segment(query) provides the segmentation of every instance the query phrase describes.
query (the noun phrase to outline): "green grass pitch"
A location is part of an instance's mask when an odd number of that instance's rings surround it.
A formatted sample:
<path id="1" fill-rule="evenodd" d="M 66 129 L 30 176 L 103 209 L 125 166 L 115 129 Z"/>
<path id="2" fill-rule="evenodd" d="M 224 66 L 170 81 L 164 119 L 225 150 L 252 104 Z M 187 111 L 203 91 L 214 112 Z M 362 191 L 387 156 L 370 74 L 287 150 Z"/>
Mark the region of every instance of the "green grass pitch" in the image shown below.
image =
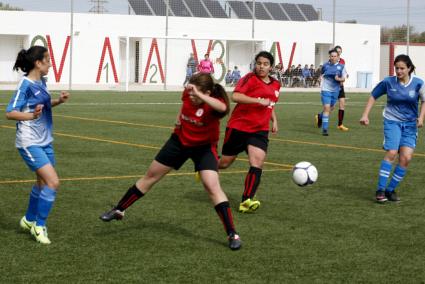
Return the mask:
<path id="1" fill-rule="evenodd" d="M 19 229 L 18 223 L 25 211 L 33 175 L 24 164 L 14 146 L 15 133 L 13 121 L 0 117 L 0 229 L 0 283 L 32 282 L 37 283 L 118 283 L 314 283 L 422 283 L 425 279 L 425 250 L 423 243 L 425 232 L 424 182 L 425 154 L 424 132 L 420 131 L 415 156 L 399 189 L 402 200 L 399 204 L 375 204 L 374 196 L 379 164 L 382 158 L 382 98 L 371 112 L 369 128 L 358 124 L 368 94 L 348 94 L 345 124 L 351 130 L 345 134 L 336 129 L 337 112 L 331 116 L 329 137 L 321 137 L 319 129 L 313 127 L 313 116 L 321 109 L 319 93 L 288 93 L 284 90 L 276 110 L 279 120 L 279 133 L 271 137 L 266 165 L 258 195 L 263 205 L 255 214 L 245 215 L 233 211 L 236 225 L 243 241 L 243 248 L 237 252 L 228 250 L 223 228 L 201 185 L 194 181 L 193 166 L 189 160 L 179 172 L 173 172 L 157 184 L 150 193 L 131 207 L 122 222 L 102 223 L 97 217 L 118 200 L 137 177 L 142 176 L 159 149 L 169 136 L 179 107 L 180 93 L 153 93 L 73 92 L 69 102 L 54 109 L 55 148 L 58 172 L 62 181 L 57 199 L 48 221 L 51 246 L 39 245 Z M 220 180 L 234 210 L 238 206 L 248 165 L 244 154 L 231 168 L 221 173 Z M 300 188 L 291 181 L 290 165 L 304 160 L 312 162 L 319 170 L 319 179 L 312 187 Z M 0 109 L 3 114 L 12 92 L 1 91 L 0 96 Z M 223 130 L 227 118 L 222 121 Z"/>

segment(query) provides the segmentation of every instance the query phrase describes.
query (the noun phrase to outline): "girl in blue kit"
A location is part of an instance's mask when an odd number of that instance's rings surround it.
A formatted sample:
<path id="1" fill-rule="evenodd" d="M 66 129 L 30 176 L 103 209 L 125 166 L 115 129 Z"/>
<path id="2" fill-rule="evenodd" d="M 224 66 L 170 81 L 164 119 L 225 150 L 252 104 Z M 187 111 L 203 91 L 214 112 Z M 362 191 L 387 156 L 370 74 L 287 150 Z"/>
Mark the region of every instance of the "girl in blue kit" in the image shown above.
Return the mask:
<path id="1" fill-rule="evenodd" d="M 29 168 L 36 173 L 37 180 L 32 189 L 26 214 L 20 221 L 21 228 L 31 232 L 37 242 L 44 244 L 51 244 L 47 232 L 46 221 L 55 199 L 59 184 L 59 179 L 54 167 L 55 163 L 54 153 L 52 144 L 53 140 L 52 133 L 52 107 L 56 106 L 67 101 L 69 96 L 68 92 L 62 92 L 59 99 L 52 99 L 47 88 L 44 76 L 46 76 L 51 65 L 49 53 L 46 48 L 39 46 L 34 46 L 26 50 L 21 50 L 18 55 L 13 70 L 20 70 L 25 73 L 16 90 L 6 110 L 6 118 L 17 121 L 16 146 L 23 159 Z"/>
<path id="2" fill-rule="evenodd" d="M 376 100 L 381 96 L 387 94 L 387 103 L 383 113 L 384 121 L 384 143 L 383 147 L 386 153 L 380 167 L 376 197 L 377 202 L 395 201 L 396 202 L 400 200 L 395 190 L 397 186 L 402 180 L 406 173 L 407 168 L 412 158 L 416 143 L 418 128 L 423 126 L 425 114 L 425 88 L 423 80 L 412 75 L 415 68 L 409 56 L 405 55 L 400 55 L 395 58 L 394 63 L 396 76 L 387 77 L 374 88 L 360 120 L 360 124 L 365 125 L 369 125 L 369 120 L 368 115 Z M 398 155 L 398 164 L 395 168 L 389 183 L 387 184 L 392 169 L 392 165 L 396 159 Z M 420 113 L 418 110 L 419 100 L 421 100 Z"/>

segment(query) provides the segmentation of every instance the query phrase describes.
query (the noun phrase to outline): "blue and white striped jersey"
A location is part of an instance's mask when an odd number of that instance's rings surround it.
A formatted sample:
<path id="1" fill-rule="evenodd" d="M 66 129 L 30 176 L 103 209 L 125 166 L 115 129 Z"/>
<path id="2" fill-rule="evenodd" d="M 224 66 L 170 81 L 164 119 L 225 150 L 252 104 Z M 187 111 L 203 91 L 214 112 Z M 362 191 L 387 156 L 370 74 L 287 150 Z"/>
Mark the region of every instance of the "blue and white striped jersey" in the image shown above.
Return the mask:
<path id="1" fill-rule="evenodd" d="M 419 98 L 423 103 L 425 100 L 425 88 L 424 81 L 418 77 L 412 76 L 406 85 L 401 84 L 398 80 L 396 76 L 385 77 L 372 91 L 371 95 L 376 99 L 385 94 L 387 94 L 387 103 L 383 113 L 384 118 L 395 121 L 415 121 L 418 116 L 418 106 Z"/>
<path id="2" fill-rule="evenodd" d="M 6 112 L 19 111 L 19 112 L 32 113 L 37 105 L 43 105 L 42 114 L 36 119 L 24 121 L 17 121 L 16 142 L 16 148 L 22 148 L 36 145 L 39 146 L 45 146 L 53 141 L 52 132 L 52 114 L 51 97 L 48 91 L 44 78 L 40 81 L 33 81 L 24 76 L 20 82 L 15 93 L 7 107 Z"/>
<path id="3" fill-rule="evenodd" d="M 332 92 L 339 92 L 340 90 L 340 82 L 334 79 L 337 74 L 339 77 L 343 77 L 343 72 L 347 72 L 344 69 L 344 65 L 343 65 L 339 63 L 331 64 L 329 61 L 323 64 L 321 72 L 323 76 L 321 91 Z"/>

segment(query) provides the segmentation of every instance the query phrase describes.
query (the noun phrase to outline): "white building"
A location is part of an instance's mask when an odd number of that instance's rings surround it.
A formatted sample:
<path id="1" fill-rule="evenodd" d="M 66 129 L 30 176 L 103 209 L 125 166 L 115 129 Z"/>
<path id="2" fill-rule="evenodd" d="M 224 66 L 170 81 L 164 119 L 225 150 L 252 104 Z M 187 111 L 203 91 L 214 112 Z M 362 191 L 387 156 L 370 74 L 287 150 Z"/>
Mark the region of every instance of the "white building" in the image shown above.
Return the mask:
<path id="1" fill-rule="evenodd" d="M 74 14 L 72 62 L 72 83 L 86 88 L 99 87 L 123 86 L 128 81 L 131 86 L 162 85 L 166 78 L 167 86 L 181 86 L 184 80 L 186 64 L 190 53 L 195 52 L 200 59 L 211 48 L 210 57 L 215 63 L 215 79 L 222 79 L 226 70 L 238 66 L 243 74 L 249 71 L 254 52 L 261 50 L 272 51 L 276 56 L 276 63 L 282 62 L 285 69 L 291 64 L 313 64 L 317 66 L 328 60 L 327 52 L 332 46 L 332 24 L 324 21 L 308 21 L 304 22 L 259 20 L 255 20 L 255 34 L 252 38 L 252 20 L 228 18 L 169 17 L 168 41 L 165 34 L 166 18 L 161 16 L 110 15 L 102 14 Z M 20 75 L 11 71 L 18 51 L 22 48 L 27 48 L 33 44 L 44 45 L 49 48 L 53 66 L 48 77 L 51 86 L 67 85 L 70 77 L 70 13 L 58 13 L 8 11 L 0 11 L 0 85 L 11 84 L 17 81 Z M 336 28 L 336 37 L 335 42 L 343 47 L 343 54 L 350 76 L 346 83 L 347 87 L 370 87 L 376 84 L 380 78 L 380 25 L 342 24 L 337 23 Z"/>

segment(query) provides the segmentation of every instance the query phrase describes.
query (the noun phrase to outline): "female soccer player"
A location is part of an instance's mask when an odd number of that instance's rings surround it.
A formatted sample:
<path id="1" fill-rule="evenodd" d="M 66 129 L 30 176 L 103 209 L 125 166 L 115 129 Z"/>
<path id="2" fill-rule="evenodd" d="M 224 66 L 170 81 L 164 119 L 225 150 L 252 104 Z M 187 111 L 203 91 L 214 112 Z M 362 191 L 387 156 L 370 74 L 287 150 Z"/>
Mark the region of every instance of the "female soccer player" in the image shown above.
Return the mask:
<path id="1" fill-rule="evenodd" d="M 217 145 L 219 137 L 219 120 L 229 112 L 229 101 L 223 86 L 215 84 L 210 74 L 199 73 L 192 76 L 187 87 L 183 92 L 182 99 L 183 103 L 179 114 L 174 132 L 157 155 L 144 176 L 129 188 L 127 192 L 113 209 L 99 216 L 104 221 L 119 220 L 123 218 L 125 210 L 137 200 L 148 192 L 152 186 L 173 169 L 177 170 L 190 158 L 194 162 L 195 170 L 200 172 L 200 176 L 204 186 L 227 232 L 230 250 L 238 250 L 241 246 L 241 241 L 235 230 L 232 214 L 228 200 L 220 185 L 218 173 L 218 166 Z"/>
<path id="2" fill-rule="evenodd" d="M 416 143 L 418 127 L 422 127 L 424 122 L 425 112 L 425 90 L 424 81 L 418 77 L 412 76 L 415 68 L 409 56 L 405 55 L 398 55 L 394 61 L 396 76 L 387 77 L 376 86 L 373 90 L 360 120 L 360 124 L 365 125 L 369 125 L 369 113 L 375 102 L 378 98 L 385 94 L 387 95 L 387 103 L 383 113 L 384 121 L 384 143 L 383 147 L 386 153 L 380 167 L 376 197 L 377 202 L 395 201 L 396 202 L 400 200 L 396 193 L 395 189 L 402 180 L 406 173 L 407 168 L 412 158 Z M 398 155 L 398 165 L 396 166 L 391 179 L 388 185 L 387 184 L 392 168 L 392 164 L 395 160 Z M 418 101 L 421 100 L 420 113 L 418 117 Z"/>
<path id="3" fill-rule="evenodd" d="M 260 201 L 254 199 L 261 178 L 263 165 L 266 157 L 270 119 L 272 122 L 272 133 L 277 133 L 278 129 L 278 124 L 276 115 L 274 109 L 274 105 L 278 101 L 279 95 L 280 83 L 275 79 L 269 76 L 274 65 L 274 59 L 271 53 L 263 51 L 256 55 L 254 72 L 249 73 L 240 79 L 234 90 L 232 100 L 237 103 L 228 122 L 222 151 L 222 155 L 219 162 L 219 168 L 222 169 L 229 167 L 234 161 L 240 152 L 246 151 L 248 155 L 250 167 L 245 179 L 245 187 L 239 209 L 240 212 L 252 212 L 258 209 L 260 205 Z"/>
<path id="4" fill-rule="evenodd" d="M 68 92 L 62 92 L 59 99 L 52 99 L 47 89 L 46 82 L 43 76 L 47 75 L 51 65 L 49 54 L 46 48 L 39 46 L 34 46 L 26 50 L 21 50 L 18 55 L 13 70 L 22 70 L 25 74 L 20 83 L 6 110 L 6 117 L 11 120 L 17 120 L 16 146 L 23 159 L 29 168 L 36 173 L 37 181 L 32 188 L 30 195 L 28 208 L 26 214 L 20 221 L 21 228 L 31 232 L 37 242 L 44 244 L 51 244 L 47 232 L 46 221 L 55 199 L 56 193 L 59 187 L 59 179 L 54 167 L 55 163 L 52 132 L 52 108 L 67 101 L 69 97 Z"/>
<path id="5" fill-rule="evenodd" d="M 321 71 L 323 78 L 321 90 L 321 99 L 323 107 L 323 111 L 315 116 L 316 122 L 316 127 L 322 127 L 322 136 L 328 136 L 328 130 L 330 113 L 333 111 L 335 103 L 338 99 L 339 94 L 340 90 L 340 84 L 345 81 L 345 77 L 343 75 L 344 66 L 338 62 L 338 55 L 337 50 L 333 49 L 329 51 L 329 61 L 323 64 Z"/>

